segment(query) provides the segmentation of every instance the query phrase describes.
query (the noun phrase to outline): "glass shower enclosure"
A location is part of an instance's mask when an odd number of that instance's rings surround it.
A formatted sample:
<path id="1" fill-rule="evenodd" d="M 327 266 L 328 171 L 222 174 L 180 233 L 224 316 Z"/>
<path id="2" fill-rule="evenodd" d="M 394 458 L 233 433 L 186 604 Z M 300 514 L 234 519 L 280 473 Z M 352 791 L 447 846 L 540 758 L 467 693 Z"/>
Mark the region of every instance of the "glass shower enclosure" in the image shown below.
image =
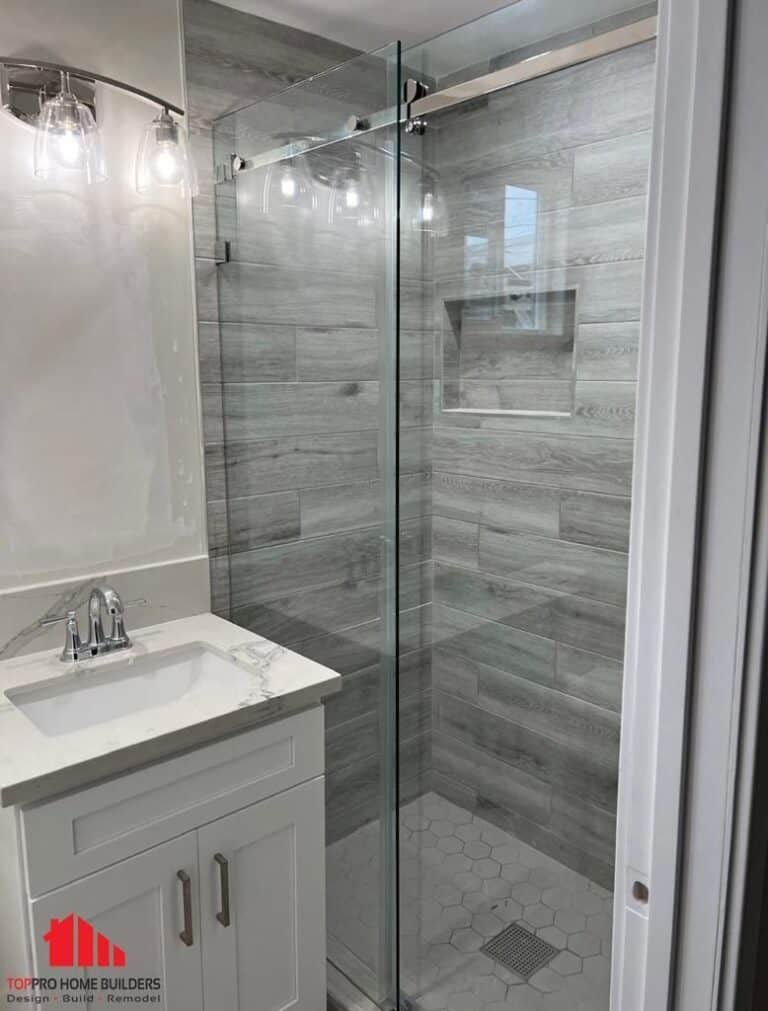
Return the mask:
<path id="1" fill-rule="evenodd" d="M 326 705 L 328 995 L 338 1007 L 608 1011 L 616 802 L 636 374 L 655 54 L 655 6 L 627 9 L 621 1 L 567 5 L 522 1 L 422 45 L 369 53 L 218 121 L 215 128 L 223 459 L 212 462 L 226 504 L 214 574 L 218 610 L 231 620 L 342 673 L 344 687 Z"/>

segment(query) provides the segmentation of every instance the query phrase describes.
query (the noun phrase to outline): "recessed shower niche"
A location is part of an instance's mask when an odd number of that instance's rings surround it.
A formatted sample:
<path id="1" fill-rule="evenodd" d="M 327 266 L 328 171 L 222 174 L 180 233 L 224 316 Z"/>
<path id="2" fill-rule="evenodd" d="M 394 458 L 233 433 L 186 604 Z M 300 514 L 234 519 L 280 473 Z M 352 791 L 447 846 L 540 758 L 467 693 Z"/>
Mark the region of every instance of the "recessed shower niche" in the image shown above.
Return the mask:
<path id="1" fill-rule="evenodd" d="M 549 291 L 528 291 L 445 299 L 442 324 L 442 410 L 448 411 L 541 416 L 570 417 L 574 409 L 574 359 L 576 307 L 576 288 Z"/>

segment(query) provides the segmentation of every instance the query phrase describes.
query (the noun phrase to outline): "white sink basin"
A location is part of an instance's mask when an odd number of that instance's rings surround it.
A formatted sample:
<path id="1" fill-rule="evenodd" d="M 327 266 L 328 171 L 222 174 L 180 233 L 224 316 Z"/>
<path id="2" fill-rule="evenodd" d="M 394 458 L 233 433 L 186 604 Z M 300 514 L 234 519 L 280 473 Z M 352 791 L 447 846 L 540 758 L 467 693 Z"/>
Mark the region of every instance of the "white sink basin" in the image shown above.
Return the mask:
<path id="1" fill-rule="evenodd" d="M 178 702 L 192 704 L 216 693 L 245 696 L 254 688 L 254 676 L 227 657 L 201 644 L 192 644 L 152 655 L 109 662 L 97 667 L 86 666 L 80 671 L 31 686 L 9 690 L 6 694 L 13 705 L 47 736 L 59 736 L 119 720 L 124 717 L 146 711 L 149 721 L 152 710 Z"/>

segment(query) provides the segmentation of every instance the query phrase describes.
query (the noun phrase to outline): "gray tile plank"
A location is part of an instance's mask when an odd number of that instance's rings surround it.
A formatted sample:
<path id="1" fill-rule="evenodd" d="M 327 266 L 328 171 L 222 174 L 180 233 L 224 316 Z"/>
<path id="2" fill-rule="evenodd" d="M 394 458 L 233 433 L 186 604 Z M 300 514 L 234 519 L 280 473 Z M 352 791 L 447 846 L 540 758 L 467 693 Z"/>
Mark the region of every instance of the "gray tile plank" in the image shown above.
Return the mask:
<path id="1" fill-rule="evenodd" d="M 298 377 L 300 381 L 343 380 L 376 380 L 379 374 L 379 332 L 372 329 L 300 327 L 296 331 L 296 350 Z"/>
<path id="2" fill-rule="evenodd" d="M 604 765 L 616 769 L 618 762 L 619 732 L 620 721 L 617 714 L 558 691 L 492 668 L 478 665 L 478 706 L 511 722 L 535 732 L 552 741 L 558 746 L 575 751 L 587 751 Z"/>
<path id="3" fill-rule="evenodd" d="M 505 380 L 568 380 L 572 378 L 573 366 L 573 333 L 547 334 L 505 328 L 503 321 L 494 320 L 487 322 L 472 321 L 465 318 L 461 327 L 461 347 L 460 372 L 462 380 L 500 381 Z"/>
<path id="4" fill-rule="evenodd" d="M 328 698 L 325 704 L 327 726 L 336 726 L 366 711 L 380 712 L 382 693 L 388 692 L 389 671 L 386 664 L 378 664 L 343 678 L 341 690 Z M 427 648 L 402 654 L 399 660 L 399 689 L 401 701 L 408 703 L 414 696 L 423 700 L 431 692 L 431 650 Z"/>
<path id="5" fill-rule="evenodd" d="M 381 481 L 369 481 L 304 489 L 301 493 L 302 536 L 314 536 L 381 523 L 384 512 L 384 490 Z M 431 474 L 400 474 L 398 482 L 400 515 L 404 519 L 425 516 L 431 512 Z"/>
<path id="6" fill-rule="evenodd" d="M 357 626 L 325 634 L 317 635 L 291 644 L 291 649 L 303 656 L 316 661 L 345 676 L 355 673 L 379 663 L 382 657 L 383 633 L 380 620 L 376 619 Z"/>
<path id="7" fill-rule="evenodd" d="M 486 620 L 469 613 L 437 603 L 434 608 L 434 623 L 435 663 L 457 672 L 457 665 L 471 681 L 472 664 L 477 662 L 547 685 L 554 685 L 556 646 L 554 641 L 499 622 Z"/>
<path id="8" fill-rule="evenodd" d="M 553 830 L 584 851 L 592 854 L 595 858 L 609 864 L 615 859 L 615 815 L 594 805 L 583 802 L 581 798 L 554 788 L 552 798 L 552 813 L 551 822 Z"/>
<path id="9" fill-rule="evenodd" d="M 314 585 L 318 587 L 342 581 L 355 581 L 378 576 L 380 571 L 380 532 L 375 528 L 237 553 L 231 559 L 232 583 L 232 604 L 234 608 L 283 596 Z"/>
<path id="10" fill-rule="evenodd" d="M 303 537 L 312 537 L 340 531 L 373 526 L 381 522 L 383 493 L 380 481 L 328 486 L 312 489 L 306 489 L 301 492 L 301 531 Z"/>
<path id="11" fill-rule="evenodd" d="M 480 568 L 485 571 L 535 585 L 572 594 L 576 594 L 614 604 L 625 604 L 627 583 L 627 554 L 589 546 L 481 526 L 479 545 Z"/>
<path id="12" fill-rule="evenodd" d="M 620 660 L 624 657 L 625 607 L 596 601 L 572 594 L 559 597 L 554 607 L 555 637 L 559 642 L 566 643 L 588 651 L 595 652 Z"/>
<path id="13" fill-rule="evenodd" d="M 197 316 L 200 323 L 218 321 L 220 317 L 217 281 L 217 267 L 215 261 L 211 259 L 196 257 L 195 261 Z"/>
<path id="14" fill-rule="evenodd" d="M 612 439 L 574 437 L 562 435 L 539 435 L 531 433 L 499 432 L 451 429 L 441 426 L 435 428 L 434 465 L 436 470 L 457 472 L 467 476 L 627 495 L 630 489 L 633 458 L 632 442 Z"/>
<path id="15" fill-rule="evenodd" d="M 306 639 L 291 646 L 293 650 L 334 670 L 343 675 L 347 675 L 379 663 L 382 657 L 383 641 L 383 631 L 380 620 L 376 619 L 365 624 L 335 632 Z M 400 647 L 404 652 L 413 652 L 424 648 L 431 643 L 431 609 L 429 604 L 401 612 Z"/>
<path id="16" fill-rule="evenodd" d="M 627 552 L 629 544 L 631 501 L 629 497 L 606 496 L 589 493 L 563 492 L 561 496 L 560 511 L 560 536 L 566 540 Z"/>
<path id="17" fill-rule="evenodd" d="M 571 208 L 542 216 L 539 223 L 539 243 L 536 254 L 536 266 L 540 268 L 576 266 L 640 260 L 644 257 L 646 222 L 646 201 L 644 196 L 634 196 L 629 198 Z"/>
<path id="18" fill-rule="evenodd" d="M 201 383 L 201 408 L 203 431 L 203 439 L 204 445 L 220 444 L 224 442 L 223 400 L 221 383 Z"/>
<path id="19" fill-rule="evenodd" d="M 464 409 L 475 410 L 557 412 L 571 412 L 573 408 L 573 383 L 567 380 L 553 381 L 535 379 L 494 381 L 490 380 L 472 380 L 462 379 L 459 388 L 459 406 Z"/>
<path id="20" fill-rule="evenodd" d="M 439 774 L 449 777 L 474 790 L 482 790 L 483 794 L 503 806 L 517 810 L 533 820 L 546 823 L 549 819 L 551 790 L 547 784 L 522 770 L 510 766 L 464 741 L 436 731 L 433 735 L 432 765 Z"/>
<path id="21" fill-rule="evenodd" d="M 312 268 L 297 269 L 280 266 L 231 262 L 219 268 L 219 306 L 221 321 L 239 323 L 270 323 L 302 326 L 308 324 L 333 327 L 373 328 L 375 324 L 375 293 L 372 286 L 363 284 L 353 275 L 340 274 L 330 269 Z"/>
<path id="22" fill-rule="evenodd" d="M 369 757 L 380 755 L 380 723 L 378 715 L 375 711 L 367 711 L 339 726 L 327 727 L 325 736 L 326 776 L 350 763 L 359 764 Z"/>
<path id="23" fill-rule="evenodd" d="M 224 448 L 223 444 L 204 446 L 204 455 L 206 486 L 206 496 L 208 501 L 224 500 L 227 493 L 225 475 Z"/>
<path id="24" fill-rule="evenodd" d="M 222 378 L 221 365 L 221 347 L 219 325 L 215 323 L 199 323 L 198 328 L 198 355 L 200 378 L 201 384 L 210 383 L 220 383 Z"/>
<path id="25" fill-rule="evenodd" d="M 378 431 L 367 430 L 340 434 L 287 436 L 229 444 L 226 453 L 230 495 L 240 497 L 287 489 L 311 487 L 335 482 L 364 481 L 377 478 L 379 474 Z"/>
<path id="26" fill-rule="evenodd" d="M 607 763 L 600 761 L 594 751 L 578 747 L 554 746 L 552 739 L 535 732 L 523 724 L 516 724 L 463 700 L 454 698 L 439 691 L 436 693 L 435 724 L 436 731 L 464 740 L 501 761 L 538 779 L 550 786 L 575 793 L 579 798 L 608 810 L 615 809 L 618 777 L 618 760 Z"/>
<path id="27" fill-rule="evenodd" d="M 640 322 L 610 323 L 584 324 L 579 326 L 576 344 L 576 374 L 579 380 L 606 380 L 635 381 L 637 376 Z"/>
<path id="28" fill-rule="evenodd" d="M 623 657 L 625 608 L 571 594 L 564 594 L 483 573 L 458 568 L 437 562 L 434 567 L 434 600 L 438 603 L 548 639 L 554 640 L 616 659 Z"/>
<path id="29" fill-rule="evenodd" d="M 230 547 L 233 552 L 245 551 L 265 545 L 297 540 L 300 534 L 299 509 L 299 497 L 297 492 L 291 491 L 244 498 L 230 498 L 228 512 Z"/>
<path id="30" fill-rule="evenodd" d="M 301 587 L 288 595 L 241 606 L 233 612 L 233 618 L 239 624 L 281 644 L 292 646 L 299 641 L 375 621 L 380 615 L 382 596 L 382 577 L 375 576 L 367 579 L 351 580 L 326 585 Z M 400 567 L 401 608 L 414 608 L 430 601 L 432 583 L 431 562 Z"/>
<path id="31" fill-rule="evenodd" d="M 433 416 L 436 386 L 432 381 L 420 380 L 409 380 L 401 379 L 399 385 L 400 411 L 400 422 L 401 430 L 410 427 L 420 428 L 431 424 Z"/>
<path id="32" fill-rule="evenodd" d="M 560 643 L 557 647 L 556 670 L 556 686 L 561 690 L 589 702 L 617 712 L 621 711 L 623 666 L 620 661 L 584 651 Z"/>
<path id="33" fill-rule="evenodd" d="M 489 525 L 499 525 L 509 529 L 526 530 L 548 536 L 558 536 L 559 492 L 554 489 L 527 484 L 518 484 L 486 478 L 473 478 L 449 472 L 438 471 L 433 476 L 434 511 L 436 515 Z"/>
<path id="34" fill-rule="evenodd" d="M 242 441 L 273 436 L 306 435 L 317 433 L 357 432 L 367 428 L 378 428 L 378 414 L 379 384 L 374 382 L 317 383 L 225 383 L 224 388 L 224 403 L 228 440 Z"/>
<path id="35" fill-rule="evenodd" d="M 433 682 L 434 688 L 453 697 L 476 703 L 478 686 L 476 673 L 461 655 L 452 652 L 450 648 L 443 649 L 438 645 L 433 648 L 432 666 Z"/>
<path id="36" fill-rule="evenodd" d="M 478 548 L 479 528 L 477 524 L 435 515 L 432 523 L 433 535 L 432 549 L 434 558 L 443 560 L 458 565 L 474 569 L 478 569 Z"/>
<path id="37" fill-rule="evenodd" d="M 240 606 L 233 610 L 233 620 L 240 625 L 280 644 L 293 647 L 302 640 L 342 630 L 352 625 L 360 625 L 378 618 L 381 589 L 380 580 L 377 576 L 369 579 L 352 580 L 323 586 L 300 587 L 290 594 L 273 599 Z"/>
<path id="38" fill-rule="evenodd" d="M 228 554 L 220 554 L 210 556 L 211 606 L 212 612 L 227 619 L 230 617 L 231 603 L 229 582 L 230 562 Z"/>
<path id="39" fill-rule="evenodd" d="M 220 323 L 223 379 L 229 383 L 259 383 L 296 380 L 296 336 L 294 327 L 288 326 Z"/>
<path id="40" fill-rule="evenodd" d="M 581 204 L 593 204 L 647 193 L 652 131 L 645 131 L 636 134 L 624 135 L 578 148 L 574 156 L 573 192 L 575 201 Z"/>
<path id="41" fill-rule="evenodd" d="M 434 566 L 434 601 L 485 619 L 502 623 L 532 634 L 550 639 L 556 639 L 556 608 L 560 595 L 548 590 L 510 581 L 488 574 L 455 567 L 438 561 Z"/>
<path id="42" fill-rule="evenodd" d="M 425 331 L 413 330 L 401 330 L 400 337 L 400 373 L 402 378 L 411 379 L 425 378 L 430 380 L 434 375 L 434 355 L 435 341 L 434 332 L 430 329 Z"/>
<path id="43" fill-rule="evenodd" d="M 225 500 L 216 500 L 207 502 L 207 526 L 208 550 L 210 554 L 219 554 L 223 551 L 227 550 L 229 542 L 227 509 Z"/>

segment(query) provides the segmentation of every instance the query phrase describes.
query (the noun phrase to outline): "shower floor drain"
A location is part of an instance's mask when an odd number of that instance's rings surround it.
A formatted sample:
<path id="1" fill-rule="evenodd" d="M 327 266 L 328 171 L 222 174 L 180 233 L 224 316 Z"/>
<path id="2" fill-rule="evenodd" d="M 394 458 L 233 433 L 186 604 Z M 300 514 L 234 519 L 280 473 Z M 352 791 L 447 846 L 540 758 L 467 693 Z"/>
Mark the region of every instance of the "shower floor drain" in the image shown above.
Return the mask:
<path id="1" fill-rule="evenodd" d="M 484 945 L 480 950 L 526 981 L 560 953 L 558 949 L 518 924 L 511 924 Z"/>

